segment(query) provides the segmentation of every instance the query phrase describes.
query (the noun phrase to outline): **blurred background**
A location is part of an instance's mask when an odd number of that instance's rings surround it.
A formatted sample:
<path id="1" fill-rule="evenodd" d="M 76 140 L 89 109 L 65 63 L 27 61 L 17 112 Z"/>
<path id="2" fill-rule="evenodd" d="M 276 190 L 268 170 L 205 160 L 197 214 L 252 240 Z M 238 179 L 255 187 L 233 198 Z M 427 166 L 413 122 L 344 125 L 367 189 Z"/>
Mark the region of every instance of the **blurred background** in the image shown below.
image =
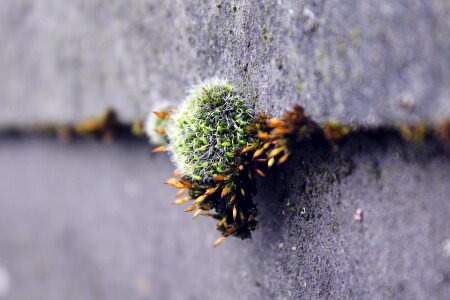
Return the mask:
<path id="1" fill-rule="evenodd" d="M 409 0 L 233 1 L 76 0 L 68 1 L 33 0 L 3 0 L 0 4 L 0 230 L 0 299 L 425 299 L 450 299 L 450 158 L 448 149 L 450 108 L 450 2 L 443 0 Z M 191 220 L 191 216 L 171 204 L 176 192 L 163 184 L 174 170 L 167 156 L 152 154 L 149 142 L 130 133 L 134 122 L 145 117 L 156 104 L 168 102 L 177 107 L 191 85 L 214 76 L 227 78 L 258 111 L 267 111 L 275 117 L 299 103 L 319 125 L 329 120 L 364 128 L 344 141 L 336 150 L 316 140 L 305 143 L 282 169 L 276 169 L 258 183 L 259 228 L 250 240 L 227 239 L 218 249 L 211 246 L 219 235 L 212 219 Z"/>

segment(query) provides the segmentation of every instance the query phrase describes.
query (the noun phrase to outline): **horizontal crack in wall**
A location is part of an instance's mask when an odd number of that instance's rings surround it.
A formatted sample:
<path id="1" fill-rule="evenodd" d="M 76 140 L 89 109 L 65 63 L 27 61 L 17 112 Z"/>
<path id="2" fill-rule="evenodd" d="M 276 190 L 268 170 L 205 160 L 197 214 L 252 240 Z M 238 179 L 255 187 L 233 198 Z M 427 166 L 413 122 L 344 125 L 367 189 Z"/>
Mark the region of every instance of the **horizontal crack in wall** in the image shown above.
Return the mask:
<path id="1" fill-rule="evenodd" d="M 146 137 L 143 131 L 143 120 L 139 119 L 132 123 L 121 122 L 115 110 L 108 108 L 103 114 L 96 118 L 90 118 L 77 123 L 61 124 L 38 124 L 30 126 L 19 127 L 15 126 L 0 128 L 0 139 L 11 138 L 21 138 L 40 137 L 55 138 L 62 142 L 70 142 L 76 140 L 94 140 L 106 143 L 110 143 L 114 141 L 133 140 L 141 140 Z M 426 143 L 434 141 L 438 142 L 445 151 L 450 151 L 450 120 L 446 120 L 436 125 L 427 124 L 423 122 L 412 124 L 402 124 L 395 126 L 383 126 L 371 127 L 354 125 L 350 126 L 343 125 L 333 121 L 330 121 L 320 126 L 322 129 L 322 134 L 312 136 L 316 139 L 321 137 L 327 141 L 335 148 L 346 139 L 356 138 L 362 135 L 381 139 L 385 136 L 397 136 L 406 143 L 412 144 L 418 147 Z"/>

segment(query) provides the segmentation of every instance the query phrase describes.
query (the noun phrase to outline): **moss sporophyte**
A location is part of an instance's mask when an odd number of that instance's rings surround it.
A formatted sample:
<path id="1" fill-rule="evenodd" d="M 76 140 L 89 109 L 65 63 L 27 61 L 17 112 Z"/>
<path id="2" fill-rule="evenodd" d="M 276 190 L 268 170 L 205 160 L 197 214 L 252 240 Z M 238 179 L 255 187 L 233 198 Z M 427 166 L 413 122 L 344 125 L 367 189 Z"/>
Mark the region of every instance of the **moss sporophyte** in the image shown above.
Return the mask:
<path id="1" fill-rule="evenodd" d="M 303 109 L 298 106 L 280 118 L 271 118 L 266 114 L 256 114 L 248 104 L 233 87 L 224 80 L 214 79 L 194 87 L 178 110 L 168 109 L 154 113 L 165 127 L 150 129 L 149 125 L 146 130 L 152 130 L 164 136 L 168 144 L 157 147 L 154 152 L 168 151 L 177 169 L 173 177 L 165 183 L 179 189 L 178 198 L 172 203 L 177 204 L 190 203 L 185 212 L 194 212 L 192 217 L 205 216 L 219 220 L 216 226 L 222 235 L 213 245 L 218 246 L 227 236 L 235 236 L 243 239 L 251 237 L 251 232 L 257 228 L 257 210 L 252 198 L 256 194 L 255 176 L 265 177 L 265 172 L 274 165 L 284 163 L 291 154 L 291 144 L 309 137 L 314 130 L 315 124 L 304 115 Z"/>

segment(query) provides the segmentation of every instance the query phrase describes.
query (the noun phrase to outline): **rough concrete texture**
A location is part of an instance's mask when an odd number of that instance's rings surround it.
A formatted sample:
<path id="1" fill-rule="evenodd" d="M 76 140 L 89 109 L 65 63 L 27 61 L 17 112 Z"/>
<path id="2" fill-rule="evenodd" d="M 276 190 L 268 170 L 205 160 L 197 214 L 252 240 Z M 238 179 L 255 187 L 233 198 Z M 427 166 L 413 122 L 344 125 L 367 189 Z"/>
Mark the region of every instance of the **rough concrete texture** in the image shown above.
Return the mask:
<path id="1" fill-rule="evenodd" d="M 126 140 L 108 146 L 86 141 L 63 145 L 47 139 L 0 139 L 0 299 L 378 299 L 450 299 L 450 159 L 433 140 L 420 147 L 405 144 L 391 131 L 355 134 L 336 153 L 318 139 L 302 145 L 286 166 L 259 182 L 258 202 L 260 226 L 252 240 L 227 239 L 217 250 L 210 246 L 218 236 L 211 219 L 194 220 L 180 208 L 169 205 L 176 193 L 161 183 L 170 175 L 172 166 L 164 156 L 151 156 L 147 144 Z M 115 107 L 124 121 L 131 121 L 146 114 L 154 103 L 166 100 L 177 105 L 190 85 L 213 76 L 227 77 L 258 110 L 267 110 L 275 115 L 299 102 L 318 123 L 332 118 L 345 123 L 385 126 L 405 122 L 437 122 L 450 117 L 450 2 L 445 0 L 408 0 L 234 1 L 78 0 L 68 1 L 30 0 L 0 1 L 0 127 L 53 122 L 73 122 L 99 114 L 108 106 Z"/>
<path id="2" fill-rule="evenodd" d="M 1 140 L 0 155 L 0 273 L 0 299 L 322 299 L 449 299 L 450 292 L 450 160 L 432 141 L 421 148 L 403 145 L 393 134 L 385 133 L 381 135 L 363 135 L 350 139 L 335 153 L 319 141 L 305 144 L 286 166 L 259 183 L 258 206 L 260 210 L 260 226 L 252 240 L 227 239 L 219 248 L 213 249 L 212 244 L 217 236 L 212 219 L 191 220 L 190 215 L 182 212 L 183 207 L 169 205 L 176 192 L 160 183 L 171 173 L 171 163 L 163 156 L 149 156 L 147 146 L 129 141 L 109 146 L 86 142 L 63 145 L 47 140 Z"/>
<path id="3" fill-rule="evenodd" d="M 217 76 L 229 78 L 258 109 L 271 111 L 275 114 L 295 103 L 301 103 L 318 122 L 333 118 L 346 123 L 353 123 L 382 125 L 407 121 L 439 121 L 450 116 L 450 18 L 450 2 L 445 0 L 392 0 L 250 1 L 174 1 L 105 1 L 79 0 L 66 2 L 43 0 L 8 1 L 0 3 L 0 97 L 2 105 L 0 120 L 2 125 L 75 121 L 98 114 L 107 106 L 114 106 L 127 121 L 146 114 L 153 102 L 168 100 L 176 104 L 182 98 L 188 86 L 202 79 Z"/>

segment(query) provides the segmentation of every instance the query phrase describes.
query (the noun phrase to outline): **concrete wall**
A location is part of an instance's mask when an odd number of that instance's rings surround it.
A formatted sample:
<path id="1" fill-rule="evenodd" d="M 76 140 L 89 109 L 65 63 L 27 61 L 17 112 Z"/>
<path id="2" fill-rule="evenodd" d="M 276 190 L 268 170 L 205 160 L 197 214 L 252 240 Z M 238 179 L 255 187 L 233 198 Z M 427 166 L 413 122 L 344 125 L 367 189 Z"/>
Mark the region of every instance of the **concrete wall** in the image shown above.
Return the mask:
<path id="1" fill-rule="evenodd" d="M 182 207 L 170 205 L 176 192 L 161 183 L 171 174 L 172 166 L 164 156 L 150 156 L 146 144 L 127 141 L 111 145 L 84 142 L 62 145 L 53 140 L 31 139 L 1 139 L 0 152 L 0 267 L 8 273 L 10 284 L 0 299 L 290 299 L 447 299 L 450 293 L 450 161 L 437 145 L 431 144 L 419 149 L 405 145 L 393 136 L 386 135 L 381 142 L 377 137 L 360 137 L 350 140 L 335 153 L 322 144 L 314 142 L 305 145 L 282 170 L 275 171 L 264 181 L 259 181 L 256 200 L 260 213 L 260 227 L 250 240 L 227 239 L 218 249 L 211 246 L 218 235 L 211 219 L 191 220 L 191 215 L 184 213 Z"/>
<path id="2" fill-rule="evenodd" d="M 115 106 L 127 121 L 146 114 L 152 102 L 166 100 L 177 104 L 191 84 L 213 76 L 227 77 L 260 109 L 267 109 L 276 113 L 294 103 L 300 103 L 319 121 L 334 118 L 346 123 L 381 124 L 423 120 L 437 121 L 450 117 L 450 39 L 449 2 L 444 0 L 361 1 L 357 0 L 285 1 L 155 1 L 108 1 L 76 0 L 67 2 L 43 0 L 4 1 L 0 6 L 0 38 L 4 42 L 0 50 L 0 96 L 4 109 L 0 110 L 0 124 L 73 121 L 99 114 L 108 105 Z"/>
<path id="3" fill-rule="evenodd" d="M 450 117 L 450 2 L 442 0 L 358 1 L 354 0 L 292 1 L 106 1 L 79 0 L 69 1 L 3 1 L 0 5 L 0 110 L 0 126 L 20 126 L 48 123 L 69 123 L 100 114 L 107 106 L 113 106 L 128 123 L 146 114 L 153 103 L 165 100 L 178 103 L 189 85 L 212 76 L 228 77 L 258 110 L 268 110 L 275 115 L 299 102 L 317 123 L 333 118 L 345 123 L 380 126 L 380 130 L 353 135 L 335 153 L 323 141 L 314 140 L 302 145 L 283 169 L 276 170 L 258 183 L 259 228 L 251 240 L 227 239 L 218 249 L 211 248 L 218 235 L 211 220 L 195 220 L 170 204 L 176 193 L 162 184 L 173 168 L 165 156 L 151 156 L 148 144 L 127 138 L 105 146 L 93 141 L 77 141 L 64 145 L 55 140 L 30 136 L 22 138 L 0 137 L 0 299 L 375 299 L 450 299 L 450 154 L 435 140 L 426 140 L 421 147 L 403 142 L 396 134 L 382 128 L 405 122 L 439 122 Z"/>

